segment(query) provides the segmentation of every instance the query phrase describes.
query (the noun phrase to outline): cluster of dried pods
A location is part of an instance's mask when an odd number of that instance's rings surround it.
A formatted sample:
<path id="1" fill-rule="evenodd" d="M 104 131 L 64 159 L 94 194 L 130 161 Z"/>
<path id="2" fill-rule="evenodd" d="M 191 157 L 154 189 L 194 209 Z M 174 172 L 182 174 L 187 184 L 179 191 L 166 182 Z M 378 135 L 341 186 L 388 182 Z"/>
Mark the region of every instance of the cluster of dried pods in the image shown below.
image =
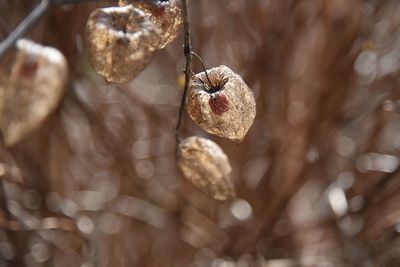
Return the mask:
<path id="1" fill-rule="evenodd" d="M 95 71 L 109 82 L 120 83 L 130 81 L 148 65 L 155 51 L 163 48 L 175 39 L 183 22 L 181 0 L 120 0 L 118 7 L 100 8 L 92 12 L 86 25 L 86 39 L 90 63 Z M 17 143 L 41 125 L 44 121 L 59 104 L 67 81 L 67 68 L 66 60 L 60 52 L 53 48 L 44 47 L 27 40 L 21 40 L 17 42 L 18 53 L 10 77 L 7 82 L 7 90 L 0 90 L 2 94 L 0 107 L 7 116 L 0 116 L 0 126 L 6 145 L 11 146 Z M 237 143 L 242 141 L 254 121 L 256 111 L 253 93 L 241 78 L 225 65 L 199 73 L 191 77 L 188 88 L 187 111 L 194 122 L 208 133 L 230 139 Z M 184 176 L 203 192 L 217 200 L 227 200 L 235 197 L 234 184 L 231 177 L 232 170 L 227 156 L 217 144 L 210 140 L 197 137 L 189 137 L 181 142 L 178 147 L 178 164 Z"/>
<path id="2" fill-rule="evenodd" d="M 158 1 L 151 0 L 137 1 L 122 0 L 119 7 L 106 8 L 98 9 L 92 13 L 87 24 L 87 38 L 90 61 L 95 71 L 104 77 L 108 82 L 125 82 L 131 80 L 149 64 L 154 51 L 161 49 L 174 40 L 178 34 L 182 21 L 182 8 L 180 0 Z M 225 65 L 192 76 L 189 86 L 189 96 L 187 106 L 189 115 L 197 125 L 209 133 L 238 142 L 242 141 L 253 122 L 255 117 L 255 100 L 252 92 L 241 78 Z M 189 137 L 180 143 L 178 150 L 178 163 L 184 176 L 203 192 L 218 200 L 225 200 L 235 197 L 235 192 L 231 175 L 231 168 L 228 158 L 220 147 L 211 140 L 195 137 Z"/>
<path id="3" fill-rule="evenodd" d="M 202 129 L 211 134 L 230 139 L 239 144 L 244 138 L 249 129 L 253 123 L 256 113 L 256 106 L 253 93 L 239 75 L 235 74 L 232 70 L 225 66 L 219 66 L 193 76 L 189 84 L 189 93 L 187 107 L 188 113 L 194 122 Z M 231 176 L 231 167 L 228 158 L 220 147 L 215 143 L 207 139 L 195 137 L 189 137 L 182 142 L 179 146 L 179 160 L 178 162 L 184 176 L 202 191 L 217 200 L 229 200 L 236 196 L 233 183 Z"/>

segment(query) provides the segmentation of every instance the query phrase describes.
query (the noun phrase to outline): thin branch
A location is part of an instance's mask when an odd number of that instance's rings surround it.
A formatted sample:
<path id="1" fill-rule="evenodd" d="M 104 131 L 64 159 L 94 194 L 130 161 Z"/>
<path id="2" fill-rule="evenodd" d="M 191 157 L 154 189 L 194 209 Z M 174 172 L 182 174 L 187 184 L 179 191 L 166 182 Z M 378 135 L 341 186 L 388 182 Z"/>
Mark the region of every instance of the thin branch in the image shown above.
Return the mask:
<path id="1" fill-rule="evenodd" d="M 211 81 L 208 75 L 207 70 L 205 66 L 204 62 L 200 56 L 194 52 L 192 50 L 191 54 L 195 56 L 201 63 L 206 77 L 209 83 L 211 88 L 215 87 L 214 86 Z"/>
<path id="2" fill-rule="evenodd" d="M 191 77 L 192 69 L 192 64 L 191 41 L 190 28 L 189 19 L 188 0 L 182 0 L 183 17 L 184 37 L 184 53 L 186 61 L 185 68 L 185 82 L 184 89 L 179 110 L 178 117 L 175 134 L 176 138 L 176 156 L 178 156 L 178 146 L 181 140 L 180 135 L 180 130 L 183 118 L 183 114 L 185 109 L 188 88 L 189 86 L 189 81 Z"/>
<path id="3" fill-rule="evenodd" d="M 51 4 L 49 0 L 42 0 L 39 5 L 35 7 L 35 8 L 11 33 L 5 40 L 0 43 L 0 60 L 4 56 L 7 51 L 14 45 L 16 41 L 26 34 L 41 18 L 50 8 Z"/>

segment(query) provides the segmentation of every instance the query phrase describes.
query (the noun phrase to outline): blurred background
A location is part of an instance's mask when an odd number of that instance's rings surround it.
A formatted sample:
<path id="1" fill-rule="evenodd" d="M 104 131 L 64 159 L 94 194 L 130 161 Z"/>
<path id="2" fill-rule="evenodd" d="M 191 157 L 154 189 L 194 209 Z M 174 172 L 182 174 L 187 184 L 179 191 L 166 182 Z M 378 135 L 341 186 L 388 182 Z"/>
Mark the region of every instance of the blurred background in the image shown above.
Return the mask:
<path id="1" fill-rule="evenodd" d="M 225 64 L 242 76 L 256 96 L 257 117 L 244 142 L 239 145 L 207 134 L 195 126 L 187 115 L 184 120 L 183 136 L 197 135 L 212 139 L 223 147 L 232 164 L 237 199 L 229 202 L 217 202 L 201 193 L 181 177 L 174 159 L 174 132 L 182 89 L 180 82 L 184 65 L 181 35 L 166 48 L 157 52 L 151 64 L 132 83 L 120 85 L 107 84 L 88 65 L 83 29 L 89 14 L 97 6 L 107 6 L 106 2 L 57 7 L 29 32 L 28 37 L 40 43 L 58 48 L 69 61 L 70 81 L 61 105 L 39 130 L 11 149 L 0 148 L 1 199 L 0 218 L 0 266 L 69 266 L 92 267 L 110 266 L 181 267 L 288 267 L 299 266 L 322 267 L 373 266 L 400 267 L 400 149 L 400 1 L 391 0 L 192 0 L 190 4 L 193 50 L 202 56 L 208 68 Z M 0 38 L 4 38 L 38 3 L 33 0 L 0 0 Z M 9 73 L 16 53 L 12 50 L 0 64 L 1 73 Z M 194 66 L 196 72 L 203 71 L 197 61 Z"/>

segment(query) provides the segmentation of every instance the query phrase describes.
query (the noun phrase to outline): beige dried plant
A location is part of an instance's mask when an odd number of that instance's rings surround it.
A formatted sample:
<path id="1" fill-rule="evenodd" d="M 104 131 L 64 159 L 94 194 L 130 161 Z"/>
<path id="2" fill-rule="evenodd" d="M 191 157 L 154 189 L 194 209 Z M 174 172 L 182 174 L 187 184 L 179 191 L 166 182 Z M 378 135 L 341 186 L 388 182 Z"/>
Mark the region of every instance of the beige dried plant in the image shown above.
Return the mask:
<path id="1" fill-rule="evenodd" d="M 153 51 L 159 47 L 160 39 L 160 34 L 154 25 L 142 11 L 130 5 L 121 7 L 111 7 L 98 9 L 91 13 L 86 28 L 86 36 L 90 63 L 96 72 L 105 78 L 109 82 L 123 83 L 133 79 L 151 62 Z"/>
<path id="2" fill-rule="evenodd" d="M 255 99 L 253 93 L 240 76 L 235 73 L 229 68 L 223 65 L 207 71 L 208 78 L 204 72 L 194 75 L 189 85 L 189 93 L 187 109 L 190 116 L 196 124 L 207 132 L 218 136 L 223 137 L 239 142 L 243 140 L 246 134 L 253 123 L 256 113 L 256 108 Z"/>
<path id="3" fill-rule="evenodd" d="M 231 176 L 232 169 L 228 158 L 221 148 L 213 141 L 203 138 L 193 136 L 182 141 L 179 146 L 179 153 L 178 164 L 185 178 L 195 185 L 197 188 L 209 196 L 217 200 L 228 200 L 235 197 L 235 191 L 233 182 Z"/>
<path id="4" fill-rule="evenodd" d="M 162 49 L 168 44 L 172 42 L 178 35 L 183 21 L 182 16 L 182 8 L 181 1 L 179 0 L 158 1 L 144 0 L 145 1 L 136 2 L 135 5 L 136 6 L 145 12 L 148 17 L 154 24 L 160 32 L 161 41 L 159 44 L 158 49 Z"/>
<path id="5" fill-rule="evenodd" d="M 19 142 L 36 129 L 40 127 L 45 120 L 58 106 L 63 96 L 68 77 L 68 69 L 67 62 L 62 53 L 56 49 L 42 46 L 26 39 L 22 39 L 17 42 L 18 54 L 17 52 L 16 61 L 12 69 L 11 76 L 6 82 L 2 95 L 2 103 L 0 121 L 1 130 L 3 135 L 4 141 L 7 146 L 12 146 Z"/>

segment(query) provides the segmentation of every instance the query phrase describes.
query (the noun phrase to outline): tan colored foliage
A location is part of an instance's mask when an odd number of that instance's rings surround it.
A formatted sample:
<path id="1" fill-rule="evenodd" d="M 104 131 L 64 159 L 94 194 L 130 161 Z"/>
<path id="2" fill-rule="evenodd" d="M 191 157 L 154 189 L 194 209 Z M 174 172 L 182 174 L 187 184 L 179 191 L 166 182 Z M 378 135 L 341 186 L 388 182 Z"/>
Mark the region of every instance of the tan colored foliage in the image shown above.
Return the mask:
<path id="1" fill-rule="evenodd" d="M 181 94 L 176 82 L 183 69 L 182 43 L 180 38 L 157 52 L 151 64 L 129 84 L 106 84 L 89 66 L 83 40 L 85 25 L 91 11 L 110 2 L 58 7 L 29 33 L 29 38 L 60 50 L 68 61 L 71 74 L 65 95 L 58 109 L 30 136 L 11 148 L 0 147 L 1 200 L 0 217 L 0 266 L 39 266 L 162 267 L 245 266 L 358 267 L 363 266 L 400 267 L 399 212 L 400 195 L 399 140 L 399 90 L 400 5 L 398 1 L 346 0 L 200 0 L 190 2 L 194 51 L 202 56 L 207 66 L 226 65 L 240 75 L 253 92 L 257 105 L 257 115 L 242 144 L 238 145 L 221 138 L 207 135 L 186 116 L 182 132 L 184 136 L 200 135 L 219 144 L 229 158 L 237 197 L 227 202 L 215 201 L 184 181 L 175 162 L 175 142 L 174 127 Z M 0 0 L 0 36 L 5 37 L 38 1 Z M 2 76 L 8 78 L 14 58 L 12 51 L 0 65 Z M 195 62 L 194 71 L 202 71 L 201 65 Z"/>

